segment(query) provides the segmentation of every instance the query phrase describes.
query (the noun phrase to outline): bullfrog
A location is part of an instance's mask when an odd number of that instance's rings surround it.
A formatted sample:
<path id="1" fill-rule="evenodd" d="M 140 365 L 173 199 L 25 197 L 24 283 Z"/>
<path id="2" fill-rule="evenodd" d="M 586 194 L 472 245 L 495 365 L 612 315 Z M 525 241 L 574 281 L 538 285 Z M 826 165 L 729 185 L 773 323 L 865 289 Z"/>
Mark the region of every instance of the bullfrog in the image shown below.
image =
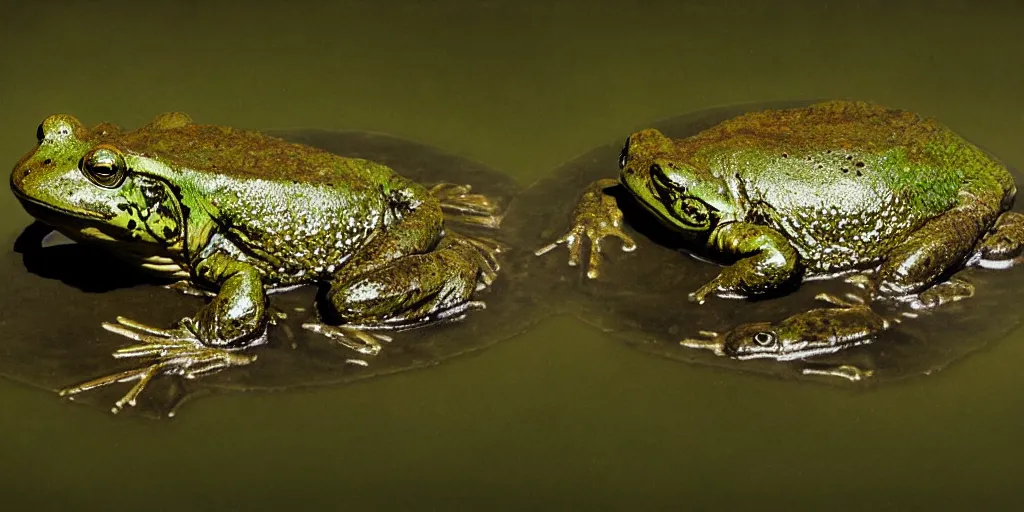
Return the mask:
<path id="1" fill-rule="evenodd" d="M 133 404 L 149 380 L 162 373 L 192 377 L 256 360 L 246 349 L 266 342 L 268 326 L 273 320 L 266 294 L 306 284 L 320 284 L 319 321 L 306 324 L 307 329 L 324 334 L 362 356 L 376 354 L 388 337 L 380 332 L 460 319 L 471 309 L 484 307 L 473 295 L 497 278 L 500 243 L 453 233 L 445 219 L 452 212 L 473 225 L 498 226 L 497 205 L 461 185 L 443 183 L 427 188 L 403 177 L 385 165 L 362 159 L 348 158 L 253 131 L 194 123 L 185 113 L 164 113 L 142 128 L 129 132 L 107 122 L 89 129 L 69 114 L 48 116 L 37 129 L 37 146 L 16 163 L 11 176 L 11 188 L 29 214 L 74 240 L 99 247 L 112 256 L 163 278 L 178 280 L 178 290 L 211 297 L 195 314 L 166 329 L 120 317 L 102 327 L 140 343 L 115 352 L 114 357 L 148 359 L 151 364 L 67 388 L 61 394 L 71 394 L 117 382 L 137 382 L 113 409 Z"/>
<path id="2" fill-rule="evenodd" d="M 708 297 L 754 298 L 783 293 L 806 279 L 818 279 L 867 272 L 876 297 L 915 300 L 924 291 L 965 265 L 1006 267 L 1020 261 L 1024 236 L 1024 215 L 1009 211 L 1017 191 L 1012 176 L 1003 164 L 935 120 L 865 102 L 829 101 L 802 107 L 753 112 L 725 121 L 685 139 L 673 140 L 650 128 L 629 135 L 619 157 L 620 178 L 599 180 L 586 187 L 573 212 L 569 231 L 535 253 L 539 256 L 564 243 L 569 249 L 569 265 L 579 265 L 584 247 L 589 247 L 588 278 L 600 276 L 601 241 L 609 237 L 620 238 L 622 250 L 631 251 L 638 245 L 623 228 L 623 214 L 615 192 L 622 189 L 662 225 L 686 239 L 689 248 L 727 266 L 714 278 L 688 295 L 693 302 L 704 303 Z"/>

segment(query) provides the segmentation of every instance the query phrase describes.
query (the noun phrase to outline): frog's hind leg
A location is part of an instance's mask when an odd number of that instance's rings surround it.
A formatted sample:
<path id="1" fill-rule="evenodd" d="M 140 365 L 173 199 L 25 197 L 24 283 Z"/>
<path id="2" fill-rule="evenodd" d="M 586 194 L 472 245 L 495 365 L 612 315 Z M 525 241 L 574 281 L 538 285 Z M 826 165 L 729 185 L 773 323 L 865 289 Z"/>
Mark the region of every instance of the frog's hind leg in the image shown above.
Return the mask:
<path id="1" fill-rule="evenodd" d="M 983 268 L 996 269 L 1008 268 L 1024 261 L 1024 214 L 1016 212 L 1004 212 L 997 220 L 995 224 L 978 246 L 974 263 Z"/>
<path id="2" fill-rule="evenodd" d="M 461 319 L 469 309 L 483 308 L 483 303 L 471 299 L 485 270 L 481 262 L 484 258 L 476 247 L 459 239 L 446 237 L 434 251 L 399 258 L 388 265 L 347 280 L 336 282 L 324 293 L 320 302 L 321 317 L 330 325 L 316 324 L 303 325 L 308 329 L 326 335 L 363 354 L 374 355 L 381 349 L 374 339 L 382 336 L 370 332 L 378 330 L 403 330 L 431 324 Z"/>
<path id="3" fill-rule="evenodd" d="M 978 240 L 983 236 L 995 216 L 980 210 L 984 206 L 972 205 L 957 207 L 929 221 L 889 253 L 879 269 L 877 276 L 877 289 L 882 295 L 893 297 L 909 297 L 922 291 L 944 276 L 950 274 L 967 263 Z"/>

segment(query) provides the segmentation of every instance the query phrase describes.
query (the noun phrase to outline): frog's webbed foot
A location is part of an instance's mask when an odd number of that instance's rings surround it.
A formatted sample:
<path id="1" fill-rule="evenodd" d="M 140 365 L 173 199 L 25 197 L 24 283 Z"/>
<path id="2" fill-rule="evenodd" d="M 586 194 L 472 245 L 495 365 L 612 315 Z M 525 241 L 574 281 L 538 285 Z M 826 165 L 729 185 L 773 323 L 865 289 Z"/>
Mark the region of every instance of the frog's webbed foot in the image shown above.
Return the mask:
<path id="1" fill-rule="evenodd" d="M 140 343 L 119 349 L 112 354 L 115 359 L 133 359 L 149 361 L 149 365 L 100 377 L 59 391 L 60 396 L 70 396 L 86 391 L 118 383 L 137 382 L 126 394 L 113 405 L 112 412 L 117 413 L 127 405 L 134 406 L 137 399 L 151 380 L 160 375 L 172 375 L 190 379 L 231 367 L 248 365 L 256 360 L 256 356 L 242 353 L 237 349 L 207 347 L 185 326 L 168 329 L 156 328 L 118 316 L 117 323 L 104 323 L 102 327 Z"/>
<path id="2" fill-rule="evenodd" d="M 863 369 L 854 365 L 845 364 L 836 366 L 809 366 L 800 370 L 803 375 L 808 375 L 834 377 L 845 379 L 851 382 L 858 382 L 874 376 L 874 371 L 870 369 Z"/>
<path id="3" fill-rule="evenodd" d="M 570 229 L 562 236 L 550 244 L 536 250 L 535 255 L 540 256 L 565 243 L 569 253 L 569 266 L 579 266 L 584 245 L 589 240 L 589 259 L 587 267 L 587 276 L 592 279 L 599 277 L 601 243 L 604 238 L 611 237 L 618 238 L 622 244 L 621 249 L 627 252 L 635 250 L 637 246 L 633 238 L 623 230 L 623 215 L 614 197 L 604 192 L 605 189 L 618 184 L 617 180 L 600 180 L 591 184 L 583 193 L 572 214 Z"/>
<path id="4" fill-rule="evenodd" d="M 1008 268 L 1024 260 L 1024 214 L 1013 212 L 1005 212 L 998 219 L 990 231 L 980 243 L 977 249 L 975 258 L 978 266 L 991 269 L 999 269 Z"/>
<path id="5" fill-rule="evenodd" d="M 173 283 L 166 285 L 165 288 L 176 291 L 185 295 L 207 298 L 216 296 L 216 293 L 206 289 L 195 286 L 186 280 L 180 280 Z"/>
<path id="6" fill-rule="evenodd" d="M 480 271 L 479 276 L 478 290 L 491 285 L 496 279 L 501 268 L 501 264 L 498 255 L 508 250 L 507 246 L 491 238 L 475 236 L 469 236 L 453 232 L 447 234 L 440 244 L 440 248 L 450 248 L 458 251 L 477 265 Z"/>
<path id="7" fill-rule="evenodd" d="M 351 326 L 334 326 L 321 323 L 306 323 L 301 326 L 308 330 L 322 335 L 362 355 L 374 357 L 382 350 L 382 342 L 386 343 L 392 341 L 392 337 Z M 366 365 L 365 361 L 359 360 L 348 360 L 355 364 Z"/>
<path id="8" fill-rule="evenodd" d="M 468 185 L 455 184 L 446 182 L 441 182 L 431 187 L 429 192 L 439 200 L 443 212 L 448 220 L 498 229 L 504 215 L 500 213 L 500 205 L 486 195 L 471 193 L 472 187 Z"/>

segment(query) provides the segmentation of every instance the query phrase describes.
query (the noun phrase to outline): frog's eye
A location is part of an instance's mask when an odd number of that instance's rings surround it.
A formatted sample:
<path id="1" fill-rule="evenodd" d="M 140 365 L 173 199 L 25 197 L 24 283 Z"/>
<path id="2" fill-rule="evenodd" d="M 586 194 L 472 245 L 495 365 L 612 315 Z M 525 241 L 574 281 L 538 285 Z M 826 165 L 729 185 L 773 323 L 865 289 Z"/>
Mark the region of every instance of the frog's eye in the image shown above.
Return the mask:
<path id="1" fill-rule="evenodd" d="M 765 347 L 769 346 L 775 343 L 776 337 L 774 333 L 765 331 L 763 331 L 755 334 L 752 339 L 753 339 L 754 343 L 760 346 Z"/>
<path id="2" fill-rule="evenodd" d="M 88 153 L 80 162 L 80 169 L 90 180 L 100 186 L 107 188 L 116 188 L 122 184 L 126 176 L 127 166 L 123 155 L 115 148 L 108 146 L 97 146 Z"/>

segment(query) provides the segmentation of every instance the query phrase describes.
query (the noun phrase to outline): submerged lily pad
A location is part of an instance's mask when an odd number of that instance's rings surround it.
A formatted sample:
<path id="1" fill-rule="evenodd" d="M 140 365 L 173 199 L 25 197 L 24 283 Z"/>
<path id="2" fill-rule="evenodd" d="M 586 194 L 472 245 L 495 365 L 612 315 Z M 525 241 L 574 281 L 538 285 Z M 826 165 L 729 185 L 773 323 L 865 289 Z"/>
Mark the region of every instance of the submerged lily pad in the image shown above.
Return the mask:
<path id="1" fill-rule="evenodd" d="M 1018 302 L 1024 283 L 1024 268 L 1001 270 L 968 269 L 960 274 L 975 286 L 975 297 L 943 306 L 916 319 L 908 319 L 877 337 L 875 342 L 829 355 L 794 361 L 734 360 L 704 350 L 681 346 L 679 341 L 696 336 L 700 330 L 723 332 L 747 322 L 777 321 L 812 308 L 824 307 L 813 298 L 819 293 L 846 294 L 856 289 L 840 280 L 811 281 L 785 296 L 758 300 L 735 300 L 712 298 L 702 305 L 691 303 L 686 296 L 720 272 L 717 264 L 700 260 L 685 250 L 688 241 L 660 225 L 626 192 L 615 197 L 624 213 L 625 229 L 639 245 L 633 253 L 620 251 L 620 241 L 608 238 L 602 245 L 601 276 L 589 280 L 581 268 L 567 266 L 568 256 L 564 247 L 522 261 L 528 280 L 524 283 L 545 309 L 571 314 L 649 353 L 683 361 L 779 376 L 841 383 L 843 379 L 804 374 L 802 370 L 851 365 L 873 371 L 872 377 L 861 381 L 869 383 L 931 373 L 970 353 L 1003 338 L 1022 324 L 1020 309 L 1006 306 Z M 523 191 L 514 203 L 505 225 L 513 239 L 525 248 L 541 248 L 562 235 L 569 226 L 570 215 L 582 190 L 594 180 L 618 177 L 617 161 L 626 132 L 620 141 L 611 141 L 573 160 Z M 770 108 L 793 108 L 809 102 L 742 105 L 703 111 L 653 123 L 653 127 L 674 138 L 684 138 L 743 113 Z M 877 307 L 878 313 L 895 314 Z"/>
<path id="2" fill-rule="evenodd" d="M 5 336 L 0 346 L 0 375 L 31 385 L 54 391 L 89 379 L 139 366 L 139 361 L 117 361 L 110 356 L 112 352 L 131 341 L 102 329 L 99 323 L 123 316 L 162 327 L 194 313 L 202 300 L 169 289 L 107 255 L 80 244 L 48 245 L 49 228 L 37 223 L 27 228 L 0 261 L 5 290 L 0 297 L 0 331 Z M 270 305 L 288 316 L 270 328 L 268 344 L 249 350 L 258 357 L 254 363 L 192 380 L 163 376 L 154 380 L 140 398 L 136 410 L 149 415 L 164 415 L 185 398 L 216 391 L 267 390 L 336 384 L 432 365 L 449 358 L 486 347 L 528 329 L 531 309 L 507 292 L 515 285 L 504 271 L 495 283 L 478 296 L 488 307 L 470 312 L 464 321 L 392 333 L 393 340 L 376 356 L 362 356 L 300 326 L 314 319 L 314 285 L 270 296 Z M 518 188 L 513 178 L 480 164 L 426 146 L 384 135 L 361 132 L 287 131 L 275 135 L 344 155 L 369 159 L 389 165 L 399 173 L 424 184 L 447 182 L 472 185 L 473 192 L 488 195 L 506 210 Z M 76 395 L 75 401 L 108 408 L 132 384 L 118 384 Z M 449 228 L 465 234 L 486 236 L 507 244 L 502 230 L 450 222 Z M 517 255 L 511 250 L 502 254 L 503 263 Z M 356 358 L 366 361 L 366 367 L 347 361 Z"/>

